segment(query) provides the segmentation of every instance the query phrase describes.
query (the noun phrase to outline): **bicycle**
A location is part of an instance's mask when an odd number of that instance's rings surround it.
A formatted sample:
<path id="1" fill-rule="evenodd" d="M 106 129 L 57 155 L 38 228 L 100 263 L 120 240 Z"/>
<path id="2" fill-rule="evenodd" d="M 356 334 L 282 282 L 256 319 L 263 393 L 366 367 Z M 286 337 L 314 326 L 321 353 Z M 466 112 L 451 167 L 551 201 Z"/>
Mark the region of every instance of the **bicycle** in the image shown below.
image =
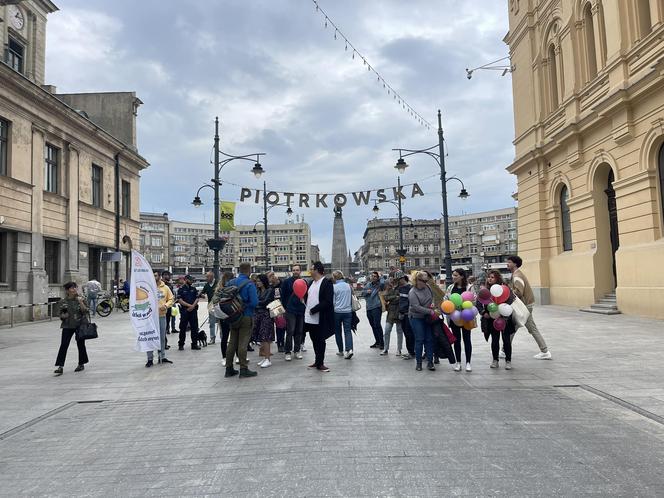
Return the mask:
<path id="1" fill-rule="evenodd" d="M 97 314 L 102 317 L 106 317 L 110 315 L 115 307 L 118 306 L 124 312 L 129 312 L 129 300 L 128 296 L 118 296 L 117 301 L 117 305 L 115 298 L 108 293 L 100 293 L 99 296 L 100 299 L 95 309 Z"/>

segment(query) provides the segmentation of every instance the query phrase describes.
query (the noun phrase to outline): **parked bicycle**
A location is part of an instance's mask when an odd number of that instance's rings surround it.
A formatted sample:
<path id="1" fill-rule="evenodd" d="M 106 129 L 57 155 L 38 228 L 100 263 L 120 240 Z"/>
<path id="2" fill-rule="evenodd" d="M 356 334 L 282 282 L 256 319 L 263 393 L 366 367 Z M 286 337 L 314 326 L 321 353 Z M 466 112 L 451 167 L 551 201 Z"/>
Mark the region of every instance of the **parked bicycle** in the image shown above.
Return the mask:
<path id="1" fill-rule="evenodd" d="M 99 295 L 97 307 L 95 309 L 97 314 L 102 317 L 106 317 L 112 313 L 113 309 L 117 306 L 124 312 L 129 312 L 129 300 L 128 296 L 118 296 L 116 305 L 116 298 L 107 292 L 105 293 L 100 293 Z"/>

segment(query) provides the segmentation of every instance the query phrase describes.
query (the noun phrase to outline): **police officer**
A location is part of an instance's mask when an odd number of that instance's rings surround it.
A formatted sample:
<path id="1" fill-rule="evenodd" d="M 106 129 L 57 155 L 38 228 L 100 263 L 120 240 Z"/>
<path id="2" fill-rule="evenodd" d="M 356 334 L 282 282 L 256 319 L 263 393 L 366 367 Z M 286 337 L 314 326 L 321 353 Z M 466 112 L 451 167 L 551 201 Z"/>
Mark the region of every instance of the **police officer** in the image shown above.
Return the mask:
<path id="1" fill-rule="evenodd" d="M 198 350 L 201 348 L 197 345 L 198 333 L 198 297 L 199 293 L 193 285 L 193 278 L 189 275 L 185 275 L 185 283 L 178 291 L 177 295 L 181 313 L 179 339 L 179 350 L 183 350 L 185 342 L 187 325 L 189 325 L 191 333 L 191 350 Z"/>

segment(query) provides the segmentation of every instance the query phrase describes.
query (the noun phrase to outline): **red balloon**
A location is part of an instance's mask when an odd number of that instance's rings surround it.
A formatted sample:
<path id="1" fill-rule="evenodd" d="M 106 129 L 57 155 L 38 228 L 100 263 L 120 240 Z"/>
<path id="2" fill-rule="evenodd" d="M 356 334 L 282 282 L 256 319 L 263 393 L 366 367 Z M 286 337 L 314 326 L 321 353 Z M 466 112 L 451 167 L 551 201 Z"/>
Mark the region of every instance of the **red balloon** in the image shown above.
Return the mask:
<path id="1" fill-rule="evenodd" d="M 306 282 L 302 279 L 298 279 L 294 281 L 293 286 L 293 292 L 298 298 L 302 299 L 305 295 L 307 292 L 308 288 Z"/>
<path id="2" fill-rule="evenodd" d="M 505 330 L 506 326 L 506 321 L 501 317 L 496 319 L 495 319 L 493 323 L 493 326 L 496 331 L 501 331 Z"/>
<path id="3" fill-rule="evenodd" d="M 504 284 L 502 285 L 503 293 L 497 298 L 496 299 L 496 303 L 501 304 L 505 302 L 506 302 L 510 295 L 510 290 L 508 286 Z"/>

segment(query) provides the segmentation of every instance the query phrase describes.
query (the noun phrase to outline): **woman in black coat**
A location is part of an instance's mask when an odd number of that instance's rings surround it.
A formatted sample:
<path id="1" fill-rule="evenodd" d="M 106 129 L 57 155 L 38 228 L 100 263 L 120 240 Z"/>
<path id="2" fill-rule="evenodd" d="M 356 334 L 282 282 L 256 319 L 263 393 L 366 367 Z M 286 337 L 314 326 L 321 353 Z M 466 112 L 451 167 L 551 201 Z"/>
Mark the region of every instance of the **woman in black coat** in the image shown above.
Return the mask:
<path id="1" fill-rule="evenodd" d="M 315 352 L 315 362 L 308 368 L 315 368 L 323 372 L 331 371 L 324 363 L 325 350 L 326 346 L 325 341 L 334 334 L 334 289 L 331 280 L 325 277 L 325 271 L 322 263 L 318 261 L 312 265 L 311 272 L 313 279 L 304 298 L 306 304 L 304 322 L 305 328 L 309 333 Z"/>
<path id="2" fill-rule="evenodd" d="M 511 362 L 512 351 L 511 342 L 511 337 L 516 331 L 514 324 L 511 317 L 502 317 L 506 323 L 504 330 L 500 331 L 494 327 L 495 320 L 491 318 L 487 309 L 487 305 L 483 305 L 478 302 L 477 304 L 481 320 L 481 327 L 486 339 L 491 338 L 491 347 L 493 360 L 489 368 L 498 368 L 499 362 L 500 338 L 502 337 L 506 363 L 504 368 L 508 370 L 512 369 Z M 487 274 L 486 287 L 489 288 L 494 284 L 503 285 L 503 280 L 499 271 L 495 270 L 490 270 Z M 514 294 L 510 290 L 510 297 L 505 301 L 508 305 L 514 302 Z"/>

